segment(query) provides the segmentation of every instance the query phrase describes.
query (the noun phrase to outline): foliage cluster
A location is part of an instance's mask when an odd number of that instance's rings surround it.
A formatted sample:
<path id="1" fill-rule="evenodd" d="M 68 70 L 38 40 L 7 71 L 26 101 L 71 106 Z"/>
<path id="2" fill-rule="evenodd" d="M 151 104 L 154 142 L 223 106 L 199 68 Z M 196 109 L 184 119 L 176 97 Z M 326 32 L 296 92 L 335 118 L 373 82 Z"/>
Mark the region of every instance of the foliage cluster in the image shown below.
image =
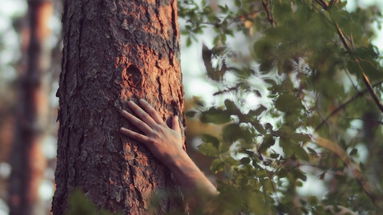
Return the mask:
<path id="1" fill-rule="evenodd" d="M 260 0 L 208 1 L 180 0 L 180 15 L 184 20 L 183 33 L 189 46 L 198 40 L 198 36 L 206 31 L 215 32 L 214 47 L 203 46 L 202 53 L 208 78 L 221 89 L 214 96 L 224 99 L 224 103 L 208 107 L 202 104 L 187 113 L 188 117 L 199 118 L 202 122 L 216 124 L 222 127 L 221 135 L 202 134 L 203 143 L 199 147 L 200 152 L 214 159 L 210 168 L 215 174 L 221 194 L 217 202 L 210 202 L 199 213 L 227 214 L 338 214 L 342 212 L 365 214 L 379 214 L 383 209 L 382 192 L 383 176 L 379 168 L 383 161 L 383 153 L 381 120 L 383 108 L 381 102 L 383 73 L 378 49 L 371 42 L 375 36 L 373 28 L 382 16 L 376 7 L 358 8 L 352 11 L 346 10 L 346 2 L 334 0 Z M 306 182 L 308 186 L 323 186 L 321 195 L 307 194 L 298 191 Z M 246 38 L 242 47 L 230 47 L 229 43 L 240 35 Z M 258 106 L 246 107 L 250 99 L 260 101 Z M 316 179 L 308 182 L 308 178 Z"/>

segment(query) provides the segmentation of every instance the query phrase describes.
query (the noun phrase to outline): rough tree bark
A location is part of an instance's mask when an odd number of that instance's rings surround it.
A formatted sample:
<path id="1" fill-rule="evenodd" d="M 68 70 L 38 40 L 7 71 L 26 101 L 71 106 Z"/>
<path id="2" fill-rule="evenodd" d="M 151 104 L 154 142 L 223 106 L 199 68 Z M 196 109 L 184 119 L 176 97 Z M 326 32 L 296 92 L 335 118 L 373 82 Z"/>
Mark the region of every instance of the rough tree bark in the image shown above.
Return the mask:
<path id="1" fill-rule="evenodd" d="M 11 215 L 18 215 L 39 214 L 39 187 L 44 176 L 45 162 L 44 156 L 42 152 L 41 143 L 44 136 L 43 128 L 44 120 L 44 116 L 46 116 L 48 104 L 46 90 L 44 86 L 42 77 L 47 68 L 48 63 L 46 58 L 47 54 L 45 47 L 45 42 L 50 34 L 48 26 L 48 22 L 53 10 L 51 1 L 43 0 L 28 0 L 28 31 L 26 57 L 27 64 L 24 71 L 22 71 L 18 98 L 18 108 L 16 118 L 15 134 L 10 159 L 12 170 L 9 182 L 9 192 L 8 201 Z"/>
<path id="2" fill-rule="evenodd" d="M 73 1 L 65 0 L 64 5 L 63 25 L 64 33 L 63 63 L 58 94 L 60 101 L 60 107 L 58 119 L 60 123 L 56 175 L 56 188 L 52 209 L 54 215 L 62 215 L 68 206 L 67 202 L 72 190 L 79 189 L 101 208 L 125 214 L 146 214 L 149 207 L 149 200 L 154 191 L 161 189 L 173 188 L 174 184 L 167 169 L 163 166 L 139 143 L 120 134 L 119 128 L 127 123 L 121 116 L 119 111 L 128 99 L 144 98 L 158 110 L 164 119 L 169 120 L 171 116 L 183 113 L 183 95 L 179 57 L 179 28 L 177 22 L 177 0 L 79 0 Z M 168 198 L 162 200 L 161 207 L 156 213 L 165 213 L 178 205 L 175 201 Z"/>

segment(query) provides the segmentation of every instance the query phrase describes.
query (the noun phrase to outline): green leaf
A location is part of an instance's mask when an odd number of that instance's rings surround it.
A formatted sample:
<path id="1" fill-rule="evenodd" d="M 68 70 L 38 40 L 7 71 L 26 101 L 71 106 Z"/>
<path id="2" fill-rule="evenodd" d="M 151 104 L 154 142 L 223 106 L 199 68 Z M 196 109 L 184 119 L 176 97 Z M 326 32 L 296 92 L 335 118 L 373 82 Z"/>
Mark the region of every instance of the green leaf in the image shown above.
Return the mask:
<path id="1" fill-rule="evenodd" d="M 200 153 L 206 156 L 213 157 L 217 156 L 219 153 L 218 149 L 212 144 L 214 143 L 208 142 L 206 143 L 202 143 L 202 144 L 198 146 L 198 149 Z"/>
<path id="2" fill-rule="evenodd" d="M 241 112 L 239 108 L 238 108 L 234 102 L 228 99 L 227 98 L 224 102 L 225 105 L 227 110 L 231 112 L 233 114 L 241 114 Z"/>
<path id="3" fill-rule="evenodd" d="M 281 111 L 289 113 L 298 111 L 301 107 L 302 106 L 300 101 L 297 97 L 293 95 L 288 93 L 283 93 L 285 94 L 280 95 L 275 102 L 275 107 Z"/>
<path id="4" fill-rule="evenodd" d="M 98 208 L 98 206 L 89 199 L 89 197 L 84 194 L 81 190 L 77 189 L 70 193 L 69 198 L 68 208 L 65 214 L 68 215 L 98 214 L 101 215 L 114 215 L 111 212 Z M 122 190 L 118 191 L 114 191 L 116 192 L 116 198 L 122 198 Z"/>
<path id="5" fill-rule="evenodd" d="M 230 121 L 230 116 L 231 114 L 225 110 L 213 108 L 213 107 L 208 110 L 204 112 L 202 112 L 200 119 L 202 122 L 207 123 L 222 124 L 226 123 Z"/>
<path id="6" fill-rule="evenodd" d="M 258 150 L 260 154 L 261 153 L 265 153 L 267 150 L 268 149 L 275 144 L 274 138 L 270 135 L 266 135 L 264 139 Z"/>
<path id="7" fill-rule="evenodd" d="M 215 159 L 215 161 L 214 159 L 210 167 L 211 171 L 215 173 L 216 174 L 220 172 L 224 171 L 225 163 L 223 160 L 219 159 Z"/>
<path id="8" fill-rule="evenodd" d="M 252 161 L 251 160 L 249 157 L 245 157 L 241 159 L 240 158 L 240 163 L 244 165 L 248 164 Z"/>
<path id="9" fill-rule="evenodd" d="M 307 179 L 307 176 L 302 171 L 298 169 L 297 168 L 294 172 L 294 175 L 298 178 L 304 181 L 308 180 Z"/>
<path id="10" fill-rule="evenodd" d="M 304 149 L 303 147 L 298 145 L 299 146 L 295 146 L 294 149 L 294 154 L 297 158 L 301 160 L 308 161 L 309 159 L 309 157 L 307 153 Z"/>
<path id="11" fill-rule="evenodd" d="M 265 207 L 264 195 L 262 193 L 258 192 L 253 192 L 249 195 L 248 200 L 248 202 L 247 203 L 250 210 L 252 212 L 255 214 L 267 214 L 268 209 L 266 208 Z"/>
<path id="12" fill-rule="evenodd" d="M 191 37 L 187 37 L 186 44 L 187 47 L 190 47 L 192 43 L 192 41 Z"/>
<path id="13" fill-rule="evenodd" d="M 185 115 L 190 118 L 192 118 L 198 113 L 194 110 L 188 110 L 190 111 L 186 111 Z"/>
<path id="14" fill-rule="evenodd" d="M 370 46 L 368 47 L 359 47 L 353 50 L 353 54 L 358 57 L 364 59 L 375 59 L 379 57 L 379 51 L 377 47 L 370 44 Z"/>
<path id="15" fill-rule="evenodd" d="M 258 116 L 266 110 L 268 109 L 262 105 L 259 106 L 261 107 L 259 107 L 255 110 L 250 110 L 248 114 L 249 116 L 253 117 Z"/>
<path id="16" fill-rule="evenodd" d="M 357 148 L 354 148 L 350 151 L 349 155 L 352 156 L 356 155 L 358 152 Z"/>
<path id="17" fill-rule="evenodd" d="M 370 60 L 360 60 L 359 62 L 362 68 L 362 70 L 369 78 L 374 80 L 378 80 L 383 78 L 383 70 L 382 70 L 377 62 Z"/>
<path id="18" fill-rule="evenodd" d="M 292 139 L 295 141 L 304 143 L 310 141 L 311 139 L 310 135 L 301 133 L 295 133 L 293 134 L 292 135 Z"/>
<path id="19" fill-rule="evenodd" d="M 201 134 L 201 138 L 204 143 L 211 143 L 214 147 L 218 149 L 219 145 L 219 141 L 218 138 L 215 137 L 211 135 L 207 134 L 203 134 L 202 136 Z"/>
<path id="20" fill-rule="evenodd" d="M 247 128 L 244 128 L 240 127 L 240 125 L 236 123 L 232 123 L 227 125 L 223 128 L 222 133 L 223 140 L 227 143 L 231 143 L 236 141 L 237 140 L 242 139 L 248 142 L 250 142 L 252 138 L 252 135 Z"/>

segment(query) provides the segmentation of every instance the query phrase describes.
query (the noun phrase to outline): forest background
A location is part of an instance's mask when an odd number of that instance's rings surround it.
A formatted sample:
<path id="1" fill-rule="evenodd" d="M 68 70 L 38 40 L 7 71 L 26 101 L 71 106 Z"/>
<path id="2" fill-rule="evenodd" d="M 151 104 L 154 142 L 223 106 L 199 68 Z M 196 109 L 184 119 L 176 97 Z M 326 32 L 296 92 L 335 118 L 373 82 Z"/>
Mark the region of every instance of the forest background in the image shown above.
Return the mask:
<path id="1" fill-rule="evenodd" d="M 382 206 L 383 174 L 378 170 L 383 160 L 382 129 L 381 82 L 383 78 L 380 52 L 383 46 L 383 31 L 380 27 L 383 2 L 379 1 L 248 1 L 244 0 L 228 1 L 193 1 L 181 0 L 179 4 L 181 30 L 181 61 L 186 104 L 188 148 L 192 157 L 211 179 L 218 183 L 223 195 L 228 194 L 241 197 L 245 202 L 228 204 L 226 211 L 246 211 L 264 214 L 277 211 L 294 214 L 309 213 L 319 214 L 328 209 L 336 214 L 337 208 L 367 214 L 378 214 Z M 12 156 L 12 142 L 15 120 L 15 111 L 20 103 L 17 98 L 17 92 L 20 85 L 19 73 L 25 68 L 26 43 L 25 39 L 28 35 L 27 2 L 20 0 L 0 0 L 0 214 L 8 214 L 7 197 L 7 187 L 12 167 L 8 162 Z M 47 70 L 43 77 L 47 96 L 44 139 L 41 143 L 46 164 L 43 182 L 38 186 L 40 211 L 45 214 L 49 211 L 54 188 L 54 173 L 56 154 L 57 132 L 56 114 L 59 100 L 55 96 L 58 86 L 58 78 L 61 68 L 61 18 L 62 8 L 61 1 L 53 1 L 52 11 L 46 13 L 49 28 L 44 47 L 44 65 Z M 229 198 L 225 196 L 220 202 L 229 202 Z"/>

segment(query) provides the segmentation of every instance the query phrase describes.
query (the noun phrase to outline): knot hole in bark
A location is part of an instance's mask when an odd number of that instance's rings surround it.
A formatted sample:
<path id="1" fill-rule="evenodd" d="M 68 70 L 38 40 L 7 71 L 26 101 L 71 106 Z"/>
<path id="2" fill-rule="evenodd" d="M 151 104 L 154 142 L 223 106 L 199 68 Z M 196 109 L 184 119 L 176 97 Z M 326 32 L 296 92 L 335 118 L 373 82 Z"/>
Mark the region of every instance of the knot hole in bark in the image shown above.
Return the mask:
<path id="1" fill-rule="evenodd" d="M 129 78 L 130 85 L 136 87 L 140 87 L 142 79 L 142 75 L 141 72 L 138 67 L 134 65 L 130 65 L 127 69 L 126 71 L 127 75 Z"/>

